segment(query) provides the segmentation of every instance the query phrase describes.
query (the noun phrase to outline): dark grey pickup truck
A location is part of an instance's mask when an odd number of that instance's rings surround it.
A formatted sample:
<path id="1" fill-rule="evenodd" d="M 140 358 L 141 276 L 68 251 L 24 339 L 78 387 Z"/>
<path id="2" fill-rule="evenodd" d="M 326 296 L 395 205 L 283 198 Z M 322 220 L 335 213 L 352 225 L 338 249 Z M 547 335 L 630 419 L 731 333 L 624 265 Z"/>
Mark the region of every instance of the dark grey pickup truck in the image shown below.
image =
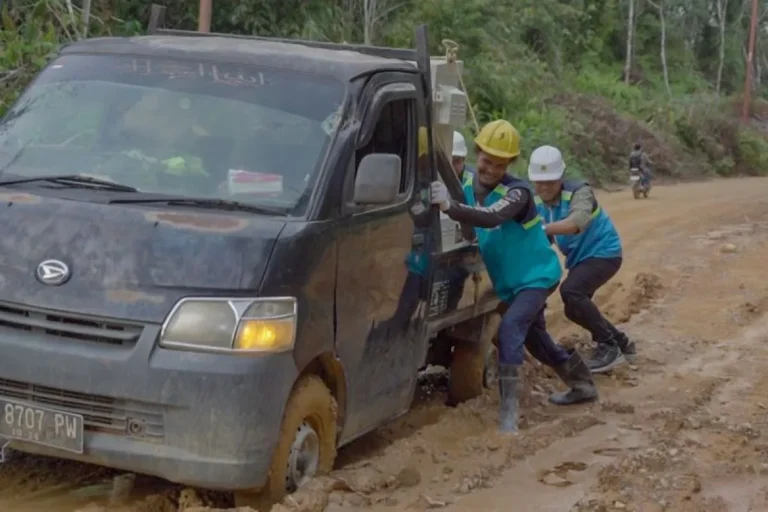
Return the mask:
<path id="1" fill-rule="evenodd" d="M 157 28 L 163 10 L 155 7 L 150 36 L 85 40 L 62 48 L 3 118 L 0 129 L 0 434 L 14 449 L 143 473 L 190 485 L 279 498 L 313 475 L 331 470 L 337 448 L 409 410 L 420 370 L 429 364 L 452 366 L 451 395 L 456 402 L 482 392 L 485 361 L 497 305 L 469 229 L 443 230 L 439 212 L 429 203 L 429 184 L 439 176 L 460 199 L 460 186 L 433 132 L 433 87 L 425 26 L 417 30 L 417 50 L 338 45 L 170 31 Z"/>

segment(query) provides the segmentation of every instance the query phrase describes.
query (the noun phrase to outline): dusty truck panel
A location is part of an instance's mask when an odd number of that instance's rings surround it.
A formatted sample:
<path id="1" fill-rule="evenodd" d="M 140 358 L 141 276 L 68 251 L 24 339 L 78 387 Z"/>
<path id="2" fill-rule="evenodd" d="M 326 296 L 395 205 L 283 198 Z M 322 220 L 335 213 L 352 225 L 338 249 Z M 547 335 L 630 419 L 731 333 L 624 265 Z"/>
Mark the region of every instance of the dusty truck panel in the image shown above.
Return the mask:
<path id="1" fill-rule="evenodd" d="M 290 390 L 290 382 L 296 375 L 295 365 L 289 354 L 258 358 L 175 352 L 156 348 L 154 343 L 158 329 L 147 329 L 132 350 L 88 346 L 3 331 L 0 346 L 3 356 L 0 399 L 11 399 L 26 403 L 40 403 L 67 412 L 84 414 L 86 452 L 82 455 L 64 452 L 35 444 L 15 442 L 12 447 L 30 452 L 63 457 L 159 476 L 170 480 L 204 487 L 225 489 L 254 487 L 262 484 L 269 464 L 272 442 L 280 427 L 280 417 L 273 412 L 282 408 Z M 221 400 L 228 395 L 253 396 L 258 392 L 259 400 Z M 28 363 L 35 359 L 47 361 L 45 373 Z M 204 425 L 204 435 L 197 429 L 196 425 Z"/>
<path id="2" fill-rule="evenodd" d="M 288 43 L 284 42 L 258 41 L 225 37 L 186 37 L 155 35 L 126 38 L 96 38 L 82 41 L 66 47 L 61 51 L 62 55 L 88 53 L 93 54 L 116 55 L 157 56 L 188 59 L 203 58 L 216 61 L 259 65 L 272 68 L 332 76 L 347 81 L 359 76 L 379 71 L 383 68 L 413 71 L 413 66 L 404 62 L 372 56 L 350 51 L 341 51 L 310 47 L 296 42 Z"/>
<path id="3" fill-rule="evenodd" d="M 0 240 L 2 278 L 0 282 L 0 302 L 100 317 L 161 323 L 174 303 L 183 296 L 220 290 L 253 289 L 261 282 L 267 259 L 285 222 L 234 215 L 174 211 L 164 212 L 60 199 L 40 195 L 45 200 L 34 202 L 7 202 L 0 205 L 5 222 Z M 64 287 L 41 286 L 35 276 L 35 266 L 50 258 L 58 258 L 69 266 L 71 277 Z"/>
<path id="4" fill-rule="evenodd" d="M 288 223 L 275 247 L 259 293 L 263 296 L 288 296 L 297 297 L 299 309 L 306 313 L 300 317 L 297 329 L 297 337 L 304 341 L 295 348 L 293 355 L 297 368 L 304 370 L 317 358 L 324 354 L 334 354 L 334 296 L 337 278 L 337 241 L 333 222 L 314 222 L 312 223 Z"/>
<path id="5" fill-rule="evenodd" d="M 483 268 L 471 241 L 450 247 L 441 240 L 440 216 L 430 203 L 429 184 L 440 176 L 460 199 L 456 178 L 434 141 L 420 148 L 419 127 L 432 131 L 433 117 L 426 30 L 419 31 L 419 51 L 169 33 L 145 37 L 96 39 L 70 44 L 35 80 L 4 119 L 0 138 L 0 205 L 6 221 L 0 230 L 0 412 L 0 437 L 10 437 L 15 449 L 111 466 L 202 487 L 239 491 L 264 490 L 271 499 L 293 490 L 316 472 L 330 470 L 336 448 L 408 410 L 415 390 L 417 375 L 434 346 L 452 349 L 443 333 L 459 323 L 481 319 L 493 301 L 477 297 Z M 72 421 L 73 432 L 15 423 L 17 411 Z M 67 114 L 70 103 L 89 115 Z M 440 140 L 449 125 L 443 124 L 435 135 Z"/>

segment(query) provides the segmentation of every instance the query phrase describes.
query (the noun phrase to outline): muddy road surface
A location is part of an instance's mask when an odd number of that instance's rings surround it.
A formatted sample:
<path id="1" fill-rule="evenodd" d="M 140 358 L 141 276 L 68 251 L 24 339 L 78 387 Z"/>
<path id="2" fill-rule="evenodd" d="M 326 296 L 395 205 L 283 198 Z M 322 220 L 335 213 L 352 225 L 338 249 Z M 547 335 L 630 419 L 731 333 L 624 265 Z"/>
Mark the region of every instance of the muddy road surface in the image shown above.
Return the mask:
<path id="1" fill-rule="evenodd" d="M 272 510 L 315 512 L 431 510 L 462 511 L 698 511 L 768 511 L 768 207 L 768 179 L 741 179 L 653 188 L 648 200 L 633 200 L 629 191 L 600 194 L 600 199 L 617 225 L 625 245 L 625 262 L 618 276 L 596 298 L 603 310 L 638 342 L 638 360 L 596 380 L 602 396 L 597 404 L 560 409 L 546 403 L 546 395 L 559 384 L 550 371 L 536 364 L 526 365 L 523 429 L 516 438 L 496 434 L 497 394 L 496 390 L 456 408 L 445 408 L 445 377 L 439 373 L 428 375 L 410 414 L 342 449 L 333 475 L 313 482 Z M 151 478 L 137 476 L 133 493 L 124 506 L 106 504 L 115 472 L 84 465 L 17 454 L 10 462 L 0 467 L 0 511 L 41 512 L 75 511 L 162 512 L 226 509 L 232 506 L 230 496 L 182 488 Z M 551 330 L 563 344 L 585 346 L 587 337 L 563 318 L 560 299 L 552 299 L 548 313 Z"/>

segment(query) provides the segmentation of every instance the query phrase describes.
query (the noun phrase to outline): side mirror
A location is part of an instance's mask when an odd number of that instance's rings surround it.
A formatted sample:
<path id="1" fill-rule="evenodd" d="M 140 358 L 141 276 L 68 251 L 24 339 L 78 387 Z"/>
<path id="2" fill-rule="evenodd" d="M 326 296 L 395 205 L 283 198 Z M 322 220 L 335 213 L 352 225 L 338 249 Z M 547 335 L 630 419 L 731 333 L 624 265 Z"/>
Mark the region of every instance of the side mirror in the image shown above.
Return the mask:
<path id="1" fill-rule="evenodd" d="M 353 199 L 355 203 L 369 205 L 383 205 L 393 203 L 397 197 L 400 185 L 402 169 L 402 163 L 399 155 L 382 153 L 374 153 L 364 157 L 358 167 L 355 180 L 354 195 Z"/>

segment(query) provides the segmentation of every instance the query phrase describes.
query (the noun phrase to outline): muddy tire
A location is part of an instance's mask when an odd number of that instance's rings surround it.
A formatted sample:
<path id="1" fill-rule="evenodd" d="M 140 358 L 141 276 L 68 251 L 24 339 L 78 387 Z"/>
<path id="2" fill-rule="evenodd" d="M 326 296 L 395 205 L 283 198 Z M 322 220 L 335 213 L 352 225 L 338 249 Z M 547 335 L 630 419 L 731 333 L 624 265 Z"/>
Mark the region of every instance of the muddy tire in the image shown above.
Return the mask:
<path id="1" fill-rule="evenodd" d="M 493 357 L 489 354 L 495 354 L 493 343 L 493 339 L 496 335 L 501 321 L 501 316 L 495 312 L 487 316 L 481 339 L 477 342 L 457 341 L 454 347 L 450 370 L 450 379 L 448 397 L 448 404 L 455 405 L 481 395 L 485 388 L 488 375 L 486 371 L 488 362 Z"/>
<path id="2" fill-rule="evenodd" d="M 278 502 L 315 476 L 327 474 L 332 470 L 336 454 L 337 414 L 337 404 L 329 389 L 318 376 L 309 375 L 302 378 L 296 383 L 286 405 L 279 440 L 275 449 L 268 479 L 264 487 L 257 493 L 239 493 L 235 495 L 236 506 L 264 507 Z"/>
<path id="3" fill-rule="evenodd" d="M 635 188 L 633 188 L 633 195 L 634 199 L 638 199 L 642 196 L 641 195 L 640 191 Z"/>

